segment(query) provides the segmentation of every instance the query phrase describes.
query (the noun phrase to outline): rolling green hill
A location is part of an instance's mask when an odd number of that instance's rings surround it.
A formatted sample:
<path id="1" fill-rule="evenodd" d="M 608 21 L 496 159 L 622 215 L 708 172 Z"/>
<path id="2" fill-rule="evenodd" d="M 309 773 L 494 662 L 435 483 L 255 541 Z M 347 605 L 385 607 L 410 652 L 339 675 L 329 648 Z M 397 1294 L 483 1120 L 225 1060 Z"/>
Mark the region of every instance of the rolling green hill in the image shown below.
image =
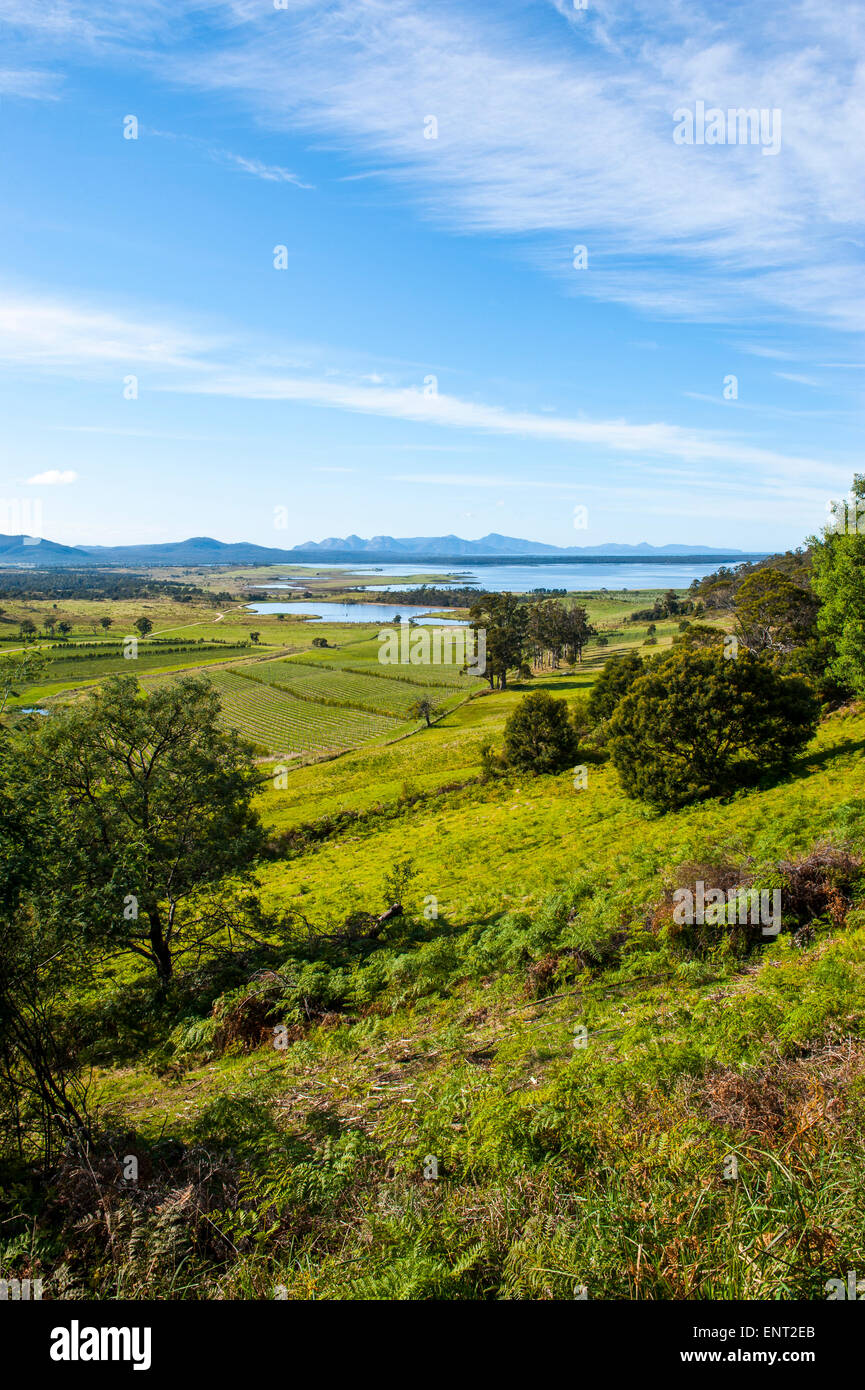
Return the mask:
<path id="1" fill-rule="evenodd" d="M 272 622 L 260 647 L 163 651 L 142 677 L 146 690 L 162 689 L 190 671 L 207 675 L 221 698 L 221 721 L 254 740 L 266 844 L 250 882 L 224 879 L 188 908 L 213 931 L 205 948 L 190 950 L 167 992 L 127 953 L 77 975 L 65 1004 L 100 1132 L 91 1152 L 61 1161 L 36 1235 L 16 1217 L 0 1238 L 0 1259 L 16 1259 L 21 1240 L 60 1290 L 74 1297 L 360 1299 L 824 1299 L 827 1282 L 855 1268 L 865 1233 L 865 878 L 864 709 L 854 702 L 827 715 L 788 775 L 661 815 L 626 797 L 604 752 L 587 747 L 574 771 L 536 776 L 501 769 L 485 750 L 501 748 L 506 719 L 532 689 L 574 701 L 586 695 L 609 653 L 641 647 L 647 633 L 604 596 L 597 617 L 610 639 L 575 668 L 542 669 L 502 693 L 446 667 L 381 667 L 373 629 L 313 629 Z M 702 882 L 782 892 L 782 929 L 776 938 L 752 923 L 682 928 L 674 916 L 675 893 Z M 118 656 L 108 645 L 89 662 L 84 650 L 62 654 L 70 679 L 56 699 L 83 699 L 79 686 Z M 144 1177 L 129 1187 L 116 1176 L 131 1153 Z M 422 695 L 434 703 L 432 728 L 408 712 Z M 678 631 L 674 621 L 656 624 L 661 647 Z"/>
<path id="2" fill-rule="evenodd" d="M 591 766 L 587 790 L 575 791 L 571 775 L 480 781 L 480 745 L 496 737 L 520 690 L 474 699 L 408 740 L 297 769 L 286 788 L 263 787 L 261 810 L 284 848 L 258 873 L 268 907 L 288 912 L 280 965 L 224 991 L 211 1012 L 194 1009 L 174 1030 L 155 1072 L 139 1064 L 102 1066 L 97 1093 L 149 1146 L 167 1129 L 187 1142 L 229 1143 L 241 1159 L 243 1201 L 219 1220 L 237 1253 L 196 1266 L 207 1296 L 270 1296 L 281 1285 L 289 1298 L 572 1298 L 583 1285 L 591 1298 L 820 1298 L 826 1280 L 853 1266 L 862 1237 L 865 919 L 856 884 L 844 884 L 824 912 L 801 922 L 793 902 L 778 940 L 737 942 L 722 931 L 699 947 L 676 937 L 664 912 L 673 885 L 733 864 L 766 883 L 820 880 L 809 858 L 815 846 L 861 847 L 865 820 L 861 781 L 865 718 L 858 708 L 831 715 L 790 779 L 663 816 L 648 815 L 623 797 L 609 766 Z M 374 940 L 340 938 L 339 925 L 353 911 L 379 912 L 390 898 L 383 881 L 407 860 L 401 891 L 409 914 Z M 175 1295 L 185 1278 L 175 1254 L 159 1277 Z M 573 693 L 587 678 L 563 675 L 544 682 L 552 690 Z M 124 985 L 105 1007 L 124 1011 Z M 280 1025 L 290 1042 L 283 1051 L 272 1045 Z"/>

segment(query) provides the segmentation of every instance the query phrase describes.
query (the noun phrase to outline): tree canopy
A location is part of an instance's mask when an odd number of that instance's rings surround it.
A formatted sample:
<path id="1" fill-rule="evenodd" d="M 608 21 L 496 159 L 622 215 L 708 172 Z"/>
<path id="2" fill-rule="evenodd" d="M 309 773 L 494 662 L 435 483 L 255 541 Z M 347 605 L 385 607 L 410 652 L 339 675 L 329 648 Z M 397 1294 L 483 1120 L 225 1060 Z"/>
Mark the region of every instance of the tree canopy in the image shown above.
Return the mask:
<path id="1" fill-rule="evenodd" d="M 636 679 L 617 707 L 610 722 L 610 753 L 626 793 L 660 808 L 672 808 L 698 798 L 732 790 L 760 772 L 785 770 L 814 734 L 819 716 L 819 704 L 809 684 L 799 676 L 784 676 L 769 663 L 745 652 L 732 660 L 715 651 L 679 649 L 657 661 Z"/>
<path id="2" fill-rule="evenodd" d="M 782 571 L 770 568 L 763 568 L 755 571 L 744 580 L 735 596 L 734 607 L 737 623 L 737 636 L 749 651 L 758 654 L 762 652 L 787 653 L 809 641 L 815 634 L 819 602 L 810 589 L 795 581 Z"/>
<path id="3" fill-rule="evenodd" d="M 561 771 L 576 756 L 577 742 L 567 702 L 539 689 L 526 695 L 518 704 L 506 722 L 504 732 L 505 753 L 508 764 L 516 768 L 537 773 Z"/>
<path id="4" fill-rule="evenodd" d="M 865 512 L 865 475 L 856 475 L 852 488 L 853 507 L 845 510 L 845 524 L 842 529 L 827 526 L 821 540 L 812 539 L 812 587 L 822 601 L 816 622 L 820 633 L 832 643 L 835 654 L 831 663 L 832 673 L 859 694 L 865 693 L 865 517 L 859 514 Z M 846 520 L 852 510 L 852 524 Z"/>
<path id="5" fill-rule="evenodd" d="M 107 948 L 128 950 L 152 962 L 162 983 L 171 978 L 174 956 L 208 933 L 208 920 L 182 910 L 195 892 L 232 872 L 242 872 L 262 845 L 263 831 L 251 804 L 258 782 L 249 747 L 219 723 L 219 698 L 209 681 L 188 676 L 145 697 L 133 677 L 112 677 L 84 703 L 54 716 L 34 739 L 24 778 L 31 789 L 42 786 L 52 819 L 65 846 L 62 861 L 46 862 L 41 876 L 41 902 L 48 915 L 58 911 L 79 923 L 83 937 L 100 940 Z"/>
<path id="6" fill-rule="evenodd" d="M 618 703 L 645 668 L 643 659 L 636 652 L 630 652 L 622 656 L 614 656 L 607 660 L 592 687 L 589 696 L 589 714 L 595 722 L 600 722 L 611 717 Z"/>
<path id="7" fill-rule="evenodd" d="M 519 670 L 522 664 L 527 630 L 528 612 L 517 596 L 507 593 L 488 594 L 470 608 L 470 625 L 477 631 L 485 631 L 486 653 L 486 677 L 492 689 L 497 682 L 500 689 L 506 689 L 509 670 Z"/>

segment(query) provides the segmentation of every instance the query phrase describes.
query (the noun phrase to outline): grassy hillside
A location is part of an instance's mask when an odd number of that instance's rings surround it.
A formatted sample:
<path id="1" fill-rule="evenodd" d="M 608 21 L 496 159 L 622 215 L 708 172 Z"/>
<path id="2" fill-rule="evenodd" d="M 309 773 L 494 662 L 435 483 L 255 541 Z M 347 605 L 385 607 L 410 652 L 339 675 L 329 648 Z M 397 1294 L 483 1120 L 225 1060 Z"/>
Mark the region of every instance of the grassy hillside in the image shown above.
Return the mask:
<path id="1" fill-rule="evenodd" d="M 200 899 L 202 917 L 229 921 L 203 952 L 188 954 L 167 993 L 127 954 L 78 973 L 65 1001 L 100 1135 L 91 1149 L 59 1160 L 47 1200 L 25 1185 L 0 1234 L 0 1262 L 50 1274 L 53 1296 L 210 1298 L 683 1299 L 824 1298 L 826 1281 L 856 1267 L 863 1231 L 865 1063 L 865 798 L 862 787 L 865 711 L 854 703 L 827 716 L 788 776 L 660 815 L 625 797 L 603 752 L 580 753 L 586 777 L 493 771 L 482 750 L 501 747 L 505 720 L 530 689 L 574 699 L 587 693 L 609 653 L 643 645 L 646 624 L 628 624 L 607 595 L 594 615 L 610 645 L 591 644 L 577 669 L 544 670 L 501 693 L 446 667 L 381 667 L 374 629 L 270 622 L 257 648 L 233 646 L 245 627 L 224 617 L 195 650 L 148 651 L 143 683 L 154 690 L 189 670 L 206 672 L 223 698 L 222 720 L 254 738 L 262 754 L 257 804 L 269 837 L 252 884 L 226 881 Z M 682 928 L 673 914 L 674 891 L 700 882 L 782 889 L 783 928 L 776 938 L 753 926 Z M 83 630 L 73 635 L 59 699 L 75 698 L 117 650 L 88 655 Z M 419 695 L 434 702 L 432 728 L 408 716 Z M 673 620 L 656 624 L 661 647 L 678 631 Z M 135 1182 L 119 1178 L 130 1155 L 140 1168 Z"/>
<path id="2" fill-rule="evenodd" d="M 861 849 L 865 817 L 861 783 L 865 716 L 855 708 L 831 716 L 788 780 L 662 816 L 647 815 L 623 797 L 608 766 L 591 766 L 587 790 L 575 791 L 569 774 L 480 782 L 480 744 L 498 734 L 519 690 L 477 698 L 409 740 L 294 771 L 287 790 L 262 789 L 262 811 L 283 848 L 258 874 L 268 905 L 298 911 L 268 944 L 250 948 L 242 976 L 178 982 L 182 1016 L 166 1034 L 133 970 L 87 1004 L 93 1019 L 117 1032 L 109 1055 L 96 1055 L 95 1099 L 117 1135 L 115 1151 L 140 1153 L 150 1175 L 145 1189 L 118 1201 L 117 1267 L 94 1271 L 76 1251 L 68 1269 L 72 1287 L 133 1297 L 144 1290 L 135 1248 L 161 1251 L 147 1277 L 169 1295 L 311 1298 L 572 1298 L 585 1285 L 591 1298 L 821 1298 L 825 1281 L 854 1266 L 862 1238 L 865 914 L 849 863 L 807 858 L 818 844 Z M 757 883 L 788 885 L 784 931 L 775 941 L 718 931 L 694 942 L 672 930 L 668 906 L 672 884 L 712 878 L 724 865 L 747 869 Z M 373 941 L 340 929 L 351 912 L 380 912 L 401 864 L 406 912 Z M 586 677 L 547 680 L 551 689 L 576 691 Z"/>

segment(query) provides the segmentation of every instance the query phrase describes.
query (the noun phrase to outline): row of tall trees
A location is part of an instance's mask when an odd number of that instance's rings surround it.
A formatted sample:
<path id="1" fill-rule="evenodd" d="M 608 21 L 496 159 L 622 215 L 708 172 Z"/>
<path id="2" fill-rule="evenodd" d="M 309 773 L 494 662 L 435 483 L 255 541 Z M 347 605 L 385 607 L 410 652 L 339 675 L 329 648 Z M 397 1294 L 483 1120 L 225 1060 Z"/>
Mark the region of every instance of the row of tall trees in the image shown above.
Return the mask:
<path id="1" fill-rule="evenodd" d="M 506 689 L 509 672 L 525 672 L 528 663 L 555 666 L 563 659 L 573 662 L 580 661 L 587 641 L 595 632 L 584 607 L 575 602 L 566 605 L 551 598 L 527 604 L 513 593 L 486 594 L 471 606 L 469 618 L 472 628 L 485 633 L 486 653 L 486 676 L 491 688 Z"/>
<path id="2" fill-rule="evenodd" d="M 562 658 L 572 663 L 581 661 L 584 648 L 589 638 L 595 634 L 595 629 L 588 620 L 587 609 L 575 602 L 564 604 L 551 600 L 530 605 L 527 629 L 531 653 L 535 665 L 549 665 L 556 667 Z"/>

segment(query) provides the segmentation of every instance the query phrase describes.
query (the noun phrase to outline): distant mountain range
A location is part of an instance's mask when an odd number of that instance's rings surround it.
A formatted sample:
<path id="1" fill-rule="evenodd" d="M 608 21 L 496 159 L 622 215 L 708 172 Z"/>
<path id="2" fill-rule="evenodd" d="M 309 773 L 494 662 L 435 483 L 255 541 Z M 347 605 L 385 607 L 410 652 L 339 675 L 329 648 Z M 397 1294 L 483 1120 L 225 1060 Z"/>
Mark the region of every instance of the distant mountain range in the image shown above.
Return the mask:
<path id="1" fill-rule="evenodd" d="M 444 558 L 489 556 L 498 558 L 547 557 L 638 556 L 647 557 L 665 555 L 716 554 L 741 555 L 742 552 L 719 547 L 672 544 L 656 547 L 644 542 L 634 545 L 610 543 L 594 547 L 560 547 L 491 533 L 477 540 L 465 540 L 456 536 L 399 538 L 379 536 L 366 540 L 354 535 L 343 539 L 329 538 L 319 542 L 308 542 L 294 548 L 294 554 L 298 551 L 319 555 L 332 555 L 335 551 L 352 554 L 385 554 L 399 558 L 405 555 L 439 556 Z"/>
<path id="2" fill-rule="evenodd" d="M 470 541 L 455 536 L 399 538 L 381 535 L 367 540 L 354 535 L 301 544 L 284 550 L 242 542 L 226 543 L 207 537 L 196 537 L 177 542 L 120 546 L 67 546 L 44 539 L 36 541 L 26 536 L 0 536 L 0 565 L 56 566 L 223 565 L 262 565 L 278 563 L 301 563 L 309 560 L 394 562 L 403 559 L 440 562 L 454 560 L 482 562 L 542 559 L 548 562 L 575 560 L 668 561 L 677 557 L 740 560 L 755 557 L 739 550 L 709 545 L 670 544 L 658 547 L 645 542 L 635 545 L 612 543 L 591 547 L 560 547 L 494 534 Z"/>

